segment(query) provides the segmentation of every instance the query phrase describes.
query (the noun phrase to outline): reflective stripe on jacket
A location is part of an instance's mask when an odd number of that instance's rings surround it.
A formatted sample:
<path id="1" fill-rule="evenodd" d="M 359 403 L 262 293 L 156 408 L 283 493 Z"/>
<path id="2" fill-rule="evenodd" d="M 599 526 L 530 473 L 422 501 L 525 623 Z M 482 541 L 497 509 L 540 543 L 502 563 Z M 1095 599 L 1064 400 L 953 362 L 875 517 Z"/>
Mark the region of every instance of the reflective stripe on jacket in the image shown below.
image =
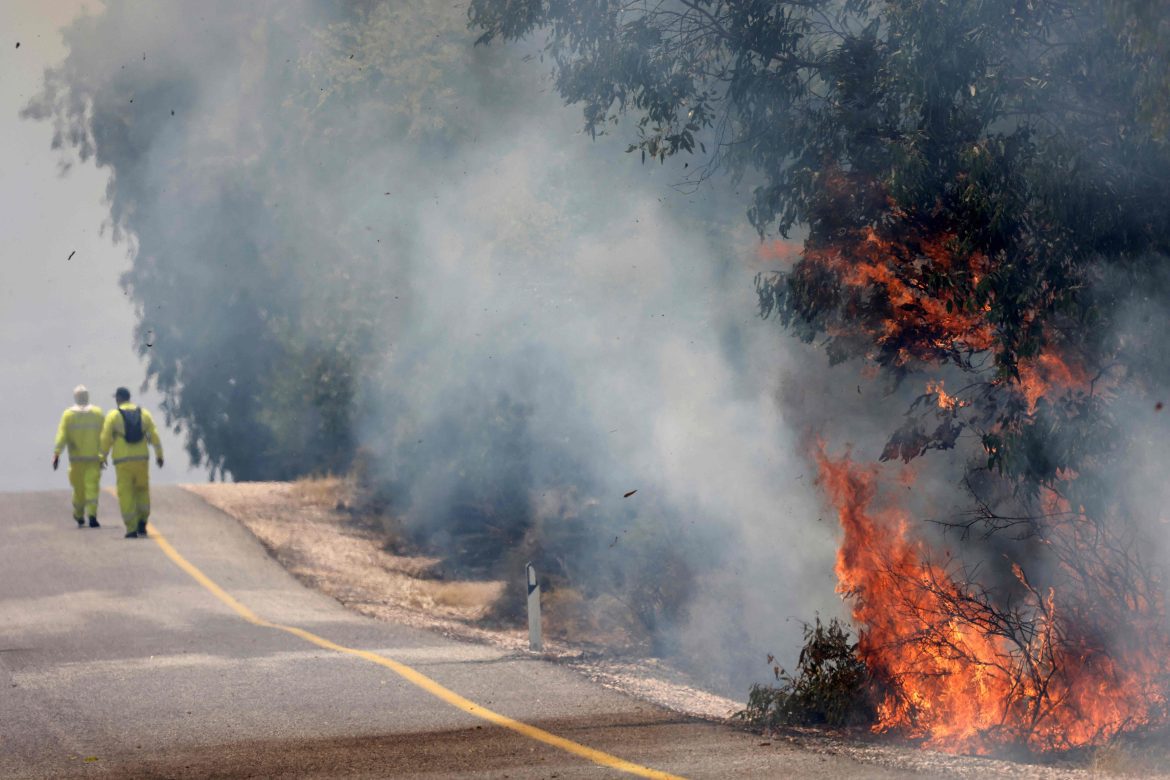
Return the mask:
<path id="1" fill-rule="evenodd" d="M 101 433 L 101 456 L 103 460 L 112 452 L 114 464 L 136 460 L 149 460 L 148 443 L 154 447 L 156 458 L 163 457 L 161 444 L 153 418 L 148 411 L 131 403 L 124 403 L 107 414 Z M 129 444 L 125 440 L 124 420 L 118 409 L 125 410 L 141 409 L 143 440 Z"/>
<path id="2" fill-rule="evenodd" d="M 103 427 L 102 410 L 95 406 L 74 406 L 64 411 L 59 424 L 53 454 L 58 455 L 68 447 L 70 462 L 100 461 L 101 457 L 100 438 Z"/>

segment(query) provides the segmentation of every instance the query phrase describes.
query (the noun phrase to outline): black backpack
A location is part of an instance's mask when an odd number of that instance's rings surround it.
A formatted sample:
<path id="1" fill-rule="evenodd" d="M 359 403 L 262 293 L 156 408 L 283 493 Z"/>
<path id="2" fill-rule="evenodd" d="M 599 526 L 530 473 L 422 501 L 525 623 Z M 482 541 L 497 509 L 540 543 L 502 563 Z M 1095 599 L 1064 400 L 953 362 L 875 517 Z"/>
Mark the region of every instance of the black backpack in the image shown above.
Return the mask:
<path id="1" fill-rule="evenodd" d="M 144 437 L 141 410 L 137 408 L 128 410 L 119 408 L 124 424 L 124 440 L 128 443 L 132 444 L 142 441 Z"/>

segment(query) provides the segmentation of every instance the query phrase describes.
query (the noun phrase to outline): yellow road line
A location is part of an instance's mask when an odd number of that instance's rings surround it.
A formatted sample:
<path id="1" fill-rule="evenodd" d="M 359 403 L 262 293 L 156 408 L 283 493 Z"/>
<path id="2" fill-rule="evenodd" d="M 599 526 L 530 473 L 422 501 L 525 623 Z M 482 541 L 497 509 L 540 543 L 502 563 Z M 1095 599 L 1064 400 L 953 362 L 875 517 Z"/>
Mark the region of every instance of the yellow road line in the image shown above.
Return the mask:
<path id="1" fill-rule="evenodd" d="M 678 776 L 639 765 L 559 736 L 485 708 L 449 689 L 407 665 L 373 652 L 343 646 L 298 627 L 281 625 L 261 618 L 223 589 L 177 551 L 152 523 L 150 537 L 175 564 L 245 620 L 255 625 L 286 632 L 322 648 L 357 657 L 391 670 L 409 682 L 458 709 L 489 722 L 600 765 L 638 776 L 658 780 L 683 780 Z"/>

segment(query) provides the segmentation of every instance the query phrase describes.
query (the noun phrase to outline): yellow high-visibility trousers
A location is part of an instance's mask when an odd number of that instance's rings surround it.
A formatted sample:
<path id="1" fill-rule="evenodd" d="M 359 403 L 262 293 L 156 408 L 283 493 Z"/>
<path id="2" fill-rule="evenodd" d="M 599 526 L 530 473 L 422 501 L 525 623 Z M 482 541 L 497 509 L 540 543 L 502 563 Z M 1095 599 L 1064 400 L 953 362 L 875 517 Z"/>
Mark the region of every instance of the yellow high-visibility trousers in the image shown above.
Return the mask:
<path id="1" fill-rule="evenodd" d="M 149 462 L 146 458 L 139 460 L 131 460 L 116 464 L 116 478 L 118 499 L 122 516 L 127 532 L 136 531 L 138 522 L 149 518 L 150 508 L 149 483 Z"/>
<path id="2" fill-rule="evenodd" d="M 79 520 L 85 517 L 96 517 L 100 487 L 101 463 L 96 459 L 92 461 L 71 461 L 68 470 L 69 478 L 73 491 L 72 501 L 74 518 Z"/>

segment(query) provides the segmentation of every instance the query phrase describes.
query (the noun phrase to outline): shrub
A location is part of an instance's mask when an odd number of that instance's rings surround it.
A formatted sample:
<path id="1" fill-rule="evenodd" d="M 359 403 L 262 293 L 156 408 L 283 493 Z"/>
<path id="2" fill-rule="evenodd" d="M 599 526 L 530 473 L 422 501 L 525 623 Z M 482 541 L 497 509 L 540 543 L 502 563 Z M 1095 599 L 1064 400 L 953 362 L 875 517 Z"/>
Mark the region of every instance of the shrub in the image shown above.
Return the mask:
<path id="1" fill-rule="evenodd" d="M 875 716 L 872 679 L 865 665 L 857 655 L 857 644 L 851 640 L 849 629 L 833 618 L 826 626 L 817 616 L 813 624 L 804 624 L 804 642 L 798 660 L 795 674 L 790 675 L 769 656 L 778 685 L 754 684 L 751 689 L 746 708 L 734 716 L 754 729 L 767 730 L 780 726 L 803 725 L 851 726 L 872 723 Z"/>

